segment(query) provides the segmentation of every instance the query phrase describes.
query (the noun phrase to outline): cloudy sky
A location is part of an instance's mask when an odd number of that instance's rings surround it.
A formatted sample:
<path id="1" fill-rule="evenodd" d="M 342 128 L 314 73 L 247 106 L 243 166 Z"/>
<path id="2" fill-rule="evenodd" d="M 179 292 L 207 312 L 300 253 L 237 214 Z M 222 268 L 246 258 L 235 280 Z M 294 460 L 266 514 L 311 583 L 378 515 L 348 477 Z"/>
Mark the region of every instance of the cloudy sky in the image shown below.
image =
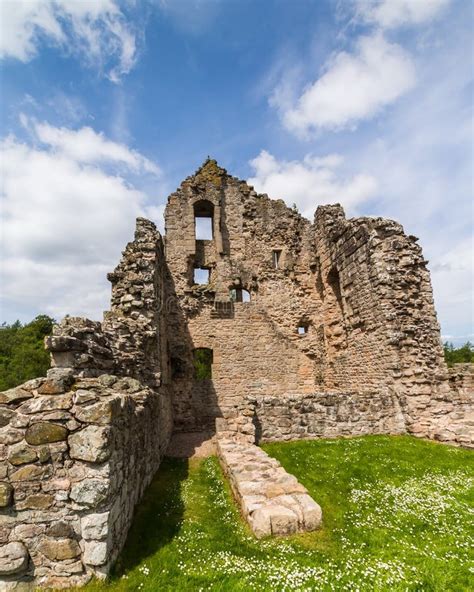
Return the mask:
<path id="1" fill-rule="evenodd" d="M 1 290 L 0 321 L 28 320 L 43 312 L 58 319 L 67 313 L 101 319 L 111 292 L 105 274 L 116 266 L 125 243 L 132 238 L 135 216 L 144 214 L 163 228 L 162 214 L 167 195 L 210 154 L 233 175 L 250 180 L 257 190 L 296 205 L 311 220 L 317 204 L 341 202 L 348 216 L 377 215 L 398 219 L 408 233 L 418 235 L 430 267 L 443 336 L 458 343 L 473 338 L 473 205 L 473 117 L 472 1 L 466 0 L 148 0 L 4 0 L 0 1 L 1 176 Z"/>

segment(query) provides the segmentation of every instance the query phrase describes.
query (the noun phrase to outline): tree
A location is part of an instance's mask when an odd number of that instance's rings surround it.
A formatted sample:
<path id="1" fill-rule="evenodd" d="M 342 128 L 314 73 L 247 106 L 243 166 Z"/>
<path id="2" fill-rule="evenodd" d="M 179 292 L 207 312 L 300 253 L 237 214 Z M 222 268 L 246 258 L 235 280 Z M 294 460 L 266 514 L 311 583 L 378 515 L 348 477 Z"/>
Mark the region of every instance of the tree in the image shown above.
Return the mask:
<path id="1" fill-rule="evenodd" d="M 468 341 L 462 346 L 456 349 L 453 344 L 449 342 L 444 342 L 444 353 L 446 362 L 448 367 L 452 367 L 455 363 L 474 363 L 474 345 Z"/>
<path id="2" fill-rule="evenodd" d="M 18 320 L 10 325 L 3 323 L 0 328 L 0 391 L 14 387 L 32 378 L 45 375 L 50 365 L 49 355 L 44 348 L 44 337 L 52 332 L 52 328 L 55 320 L 46 315 L 39 315 L 30 323 L 22 325 Z"/>

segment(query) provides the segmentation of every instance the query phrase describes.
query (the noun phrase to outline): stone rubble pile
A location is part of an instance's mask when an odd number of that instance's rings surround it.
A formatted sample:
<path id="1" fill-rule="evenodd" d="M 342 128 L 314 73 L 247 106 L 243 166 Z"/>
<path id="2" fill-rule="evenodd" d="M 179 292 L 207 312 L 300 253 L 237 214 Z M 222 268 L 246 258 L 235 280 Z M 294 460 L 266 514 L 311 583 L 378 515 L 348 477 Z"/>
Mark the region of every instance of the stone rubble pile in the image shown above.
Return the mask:
<path id="1" fill-rule="evenodd" d="M 234 495 L 244 516 L 257 538 L 272 535 L 290 535 L 298 532 L 313 531 L 321 525 L 322 513 L 320 506 L 310 497 L 305 487 L 301 485 L 295 477 L 287 473 L 277 460 L 270 457 L 260 448 L 252 444 L 234 440 L 218 438 L 217 443 L 218 456 L 224 472 L 228 478 Z"/>

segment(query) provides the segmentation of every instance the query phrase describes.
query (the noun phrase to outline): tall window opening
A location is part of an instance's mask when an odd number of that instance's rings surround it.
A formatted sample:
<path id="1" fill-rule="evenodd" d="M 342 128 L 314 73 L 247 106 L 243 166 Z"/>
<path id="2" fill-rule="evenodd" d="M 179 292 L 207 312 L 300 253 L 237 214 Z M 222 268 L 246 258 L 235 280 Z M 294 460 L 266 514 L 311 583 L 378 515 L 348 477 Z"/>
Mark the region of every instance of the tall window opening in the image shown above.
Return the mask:
<path id="1" fill-rule="evenodd" d="M 332 293 L 332 297 L 331 299 L 336 301 L 341 318 L 343 314 L 343 304 L 339 274 L 336 268 L 332 268 L 327 277 L 327 282 L 330 289 Z"/>
<path id="2" fill-rule="evenodd" d="M 213 240 L 213 225 L 214 207 L 211 202 L 204 200 L 199 200 L 194 205 L 195 236 L 195 240 Z"/>
<path id="3" fill-rule="evenodd" d="M 213 350 L 208 348 L 197 348 L 193 350 L 193 360 L 196 380 L 202 380 L 211 379 L 212 377 Z"/>
<path id="4" fill-rule="evenodd" d="M 277 269 L 280 267 L 280 262 L 282 250 L 273 250 L 272 253 L 272 263 L 274 268 Z"/>
<path id="5" fill-rule="evenodd" d="M 193 283 L 196 285 L 205 285 L 209 283 L 210 277 L 210 269 L 208 268 L 196 267 L 194 270 L 193 279 Z"/>

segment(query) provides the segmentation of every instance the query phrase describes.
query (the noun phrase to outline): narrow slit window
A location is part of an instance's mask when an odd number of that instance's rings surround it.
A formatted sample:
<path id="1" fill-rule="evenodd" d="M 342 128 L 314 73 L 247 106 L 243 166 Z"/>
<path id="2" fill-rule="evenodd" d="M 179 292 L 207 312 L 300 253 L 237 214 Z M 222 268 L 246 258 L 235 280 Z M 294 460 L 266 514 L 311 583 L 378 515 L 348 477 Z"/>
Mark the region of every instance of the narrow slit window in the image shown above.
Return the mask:
<path id="1" fill-rule="evenodd" d="M 193 352 L 194 373 L 197 380 L 202 380 L 211 379 L 212 377 L 213 350 L 208 348 L 195 348 Z"/>
<path id="2" fill-rule="evenodd" d="M 280 266 L 281 252 L 283 251 L 279 250 L 273 250 L 272 253 L 272 259 L 273 267 L 277 270 Z"/>
<path id="3" fill-rule="evenodd" d="M 205 285 L 209 283 L 210 275 L 210 269 L 206 268 L 194 268 L 194 272 L 193 281 L 195 285 Z"/>

